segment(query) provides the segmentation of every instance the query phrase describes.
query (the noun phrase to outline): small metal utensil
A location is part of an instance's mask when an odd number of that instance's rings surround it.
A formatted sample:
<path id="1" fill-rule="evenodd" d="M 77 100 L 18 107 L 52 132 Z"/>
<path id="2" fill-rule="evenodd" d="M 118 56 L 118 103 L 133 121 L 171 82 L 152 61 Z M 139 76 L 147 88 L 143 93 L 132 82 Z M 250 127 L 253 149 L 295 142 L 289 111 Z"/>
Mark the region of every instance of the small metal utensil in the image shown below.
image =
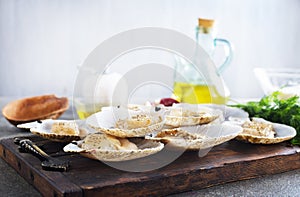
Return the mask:
<path id="1" fill-rule="evenodd" d="M 43 170 L 52 171 L 62 171 L 60 172 L 67 171 L 69 168 L 69 161 L 63 161 L 52 157 L 47 154 L 31 141 L 32 140 L 27 139 L 23 139 L 15 138 L 14 141 L 15 144 L 19 145 L 19 151 L 21 152 L 25 152 L 30 153 L 39 158 L 41 162 L 41 165 Z"/>

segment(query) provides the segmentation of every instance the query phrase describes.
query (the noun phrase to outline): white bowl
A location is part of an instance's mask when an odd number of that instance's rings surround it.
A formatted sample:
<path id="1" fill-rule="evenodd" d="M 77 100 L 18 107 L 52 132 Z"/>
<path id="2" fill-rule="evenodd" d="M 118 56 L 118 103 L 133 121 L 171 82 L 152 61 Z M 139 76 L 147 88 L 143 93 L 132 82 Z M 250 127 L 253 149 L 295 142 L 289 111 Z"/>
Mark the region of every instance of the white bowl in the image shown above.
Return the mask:
<path id="1" fill-rule="evenodd" d="M 282 88 L 298 86 L 300 85 L 300 69 L 298 68 L 293 68 L 289 67 L 283 68 L 259 68 L 259 67 L 254 69 L 254 71 L 255 75 L 258 80 L 265 95 L 267 95 Z"/>

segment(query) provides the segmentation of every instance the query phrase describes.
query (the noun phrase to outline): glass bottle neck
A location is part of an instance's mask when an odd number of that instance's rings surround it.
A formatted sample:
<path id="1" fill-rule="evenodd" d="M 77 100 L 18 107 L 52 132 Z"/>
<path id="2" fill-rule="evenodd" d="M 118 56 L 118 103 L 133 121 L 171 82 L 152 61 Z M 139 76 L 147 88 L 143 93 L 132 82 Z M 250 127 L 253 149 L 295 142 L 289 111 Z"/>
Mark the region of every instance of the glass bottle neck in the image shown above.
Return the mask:
<path id="1" fill-rule="evenodd" d="M 212 27 L 208 28 L 207 27 L 197 26 L 196 29 L 196 40 L 199 45 L 211 56 L 214 50 L 215 46 L 214 42 L 213 29 Z"/>
<path id="2" fill-rule="evenodd" d="M 198 33 L 205 34 L 212 34 L 213 32 L 213 27 L 207 27 L 201 26 L 197 26 L 196 29 Z"/>

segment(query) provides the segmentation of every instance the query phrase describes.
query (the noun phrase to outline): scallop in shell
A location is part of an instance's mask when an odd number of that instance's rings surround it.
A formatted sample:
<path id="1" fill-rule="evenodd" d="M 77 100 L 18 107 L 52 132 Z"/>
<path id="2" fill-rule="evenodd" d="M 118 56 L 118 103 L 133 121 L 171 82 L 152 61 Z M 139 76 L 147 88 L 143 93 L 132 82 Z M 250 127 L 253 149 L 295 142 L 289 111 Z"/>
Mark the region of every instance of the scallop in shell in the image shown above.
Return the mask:
<path id="1" fill-rule="evenodd" d="M 230 140 L 236 137 L 242 130 L 241 126 L 233 125 L 227 122 L 224 122 L 220 124 L 212 124 L 192 126 L 181 127 L 172 129 L 165 129 L 155 134 L 146 137 L 146 139 L 159 140 L 169 143 L 174 147 L 192 150 L 198 150 L 210 148 Z"/>
<path id="2" fill-rule="evenodd" d="M 223 114 L 224 119 L 227 120 L 234 117 L 237 118 L 248 118 L 249 116 L 249 114 L 245 111 L 239 108 L 227 106 L 228 105 L 216 104 L 199 104 L 199 106 L 211 108 L 217 110 L 221 110 Z"/>
<path id="3" fill-rule="evenodd" d="M 272 144 L 279 143 L 284 141 L 289 140 L 296 136 L 296 130 L 292 127 L 283 124 L 275 123 L 265 120 L 261 118 L 252 118 L 252 120 L 243 118 L 230 118 L 230 121 L 234 124 L 241 125 L 243 128 L 243 132 L 239 134 L 236 138 L 238 140 L 247 142 L 255 144 Z"/>
<path id="4" fill-rule="evenodd" d="M 95 134 L 90 134 L 83 140 L 75 142 L 75 141 L 65 146 L 64 149 L 65 152 L 75 152 L 79 153 L 84 156 L 92 159 L 104 161 L 123 161 L 135 159 L 145 157 L 158 152 L 163 149 L 164 145 L 163 143 L 155 141 L 139 138 L 128 138 L 130 139 L 123 138 L 119 138 L 101 133 L 93 133 Z"/>
<path id="5" fill-rule="evenodd" d="M 78 140 L 82 138 L 88 134 L 91 130 L 85 127 L 83 121 L 67 120 L 59 120 L 45 119 L 47 120 L 38 121 L 27 123 L 17 125 L 18 128 L 29 129 L 30 129 L 31 133 L 32 133 L 39 136 L 53 141 L 64 142 L 70 142 L 74 140 Z"/>
<path id="6" fill-rule="evenodd" d="M 98 131 L 111 135 L 123 138 L 130 137 L 140 137 L 144 136 L 149 133 L 162 128 L 163 126 L 163 113 L 164 115 L 163 109 L 157 109 L 151 106 L 142 106 L 131 108 L 133 107 L 121 107 L 105 107 L 99 112 L 94 114 L 87 118 L 86 123 L 91 127 Z"/>
<path id="7" fill-rule="evenodd" d="M 176 127 L 185 126 L 190 126 L 203 124 L 210 123 L 214 121 L 216 122 L 220 122 L 224 120 L 223 114 L 221 110 L 199 105 L 194 104 L 190 104 L 183 103 L 179 104 L 173 104 L 173 106 L 169 108 L 169 113 L 165 115 L 165 124 L 168 126 Z"/>
<path id="8" fill-rule="evenodd" d="M 2 111 L 3 115 L 8 121 L 14 125 L 16 125 L 37 120 L 50 119 L 56 119 L 69 108 L 68 99 L 64 97 L 59 98 L 54 95 L 41 95 L 43 96 L 38 96 L 26 98 L 21 99 L 13 101 L 9 103 L 4 107 Z"/>

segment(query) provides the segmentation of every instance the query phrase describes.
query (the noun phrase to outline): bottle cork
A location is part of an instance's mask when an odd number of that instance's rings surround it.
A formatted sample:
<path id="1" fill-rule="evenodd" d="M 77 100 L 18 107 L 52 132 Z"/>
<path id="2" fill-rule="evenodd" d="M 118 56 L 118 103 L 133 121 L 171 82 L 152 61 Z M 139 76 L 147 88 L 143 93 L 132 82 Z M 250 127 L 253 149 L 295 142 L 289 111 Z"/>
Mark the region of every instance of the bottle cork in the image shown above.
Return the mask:
<path id="1" fill-rule="evenodd" d="M 199 33 L 207 34 L 211 33 L 213 29 L 214 21 L 215 20 L 211 19 L 198 18 L 198 26 L 197 28 Z"/>
<path id="2" fill-rule="evenodd" d="M 198 25 L 206 28 L 210 28 L 213 27 L 214 23 L 214 21 L 215 20 L 211 19 L 198 18 Z"/>

